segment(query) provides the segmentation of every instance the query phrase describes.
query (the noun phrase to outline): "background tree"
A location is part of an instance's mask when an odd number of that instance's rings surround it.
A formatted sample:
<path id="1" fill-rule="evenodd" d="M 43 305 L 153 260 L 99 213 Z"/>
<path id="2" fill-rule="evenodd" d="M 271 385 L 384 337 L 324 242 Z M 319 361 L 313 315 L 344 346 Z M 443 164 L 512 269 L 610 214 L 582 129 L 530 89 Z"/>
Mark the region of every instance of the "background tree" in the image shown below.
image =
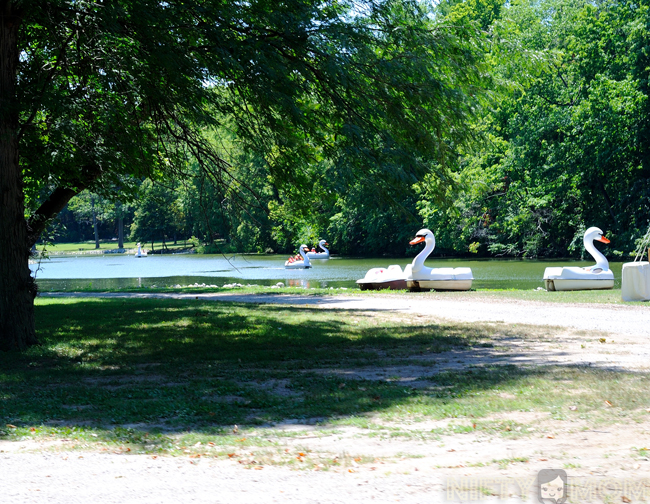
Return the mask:
<path id="1" fill-rule="evenodd" d="M 113 205 L 96 194 L 88 191 L 84 191 L 69 201 L 68 207 L 75 217 L 77 222 L 92 225 L 96 249 L 100 249 L 98 224 L 106 218 L 110 218 L 110 213 L 112 209 Z"/>
<path id="2" fill-rule="evenodd" d="M 155 240 L 161 240 L 163 249 L 166 249 L 166 242 L 169 238 L 173 238 L 182 226 L 179 217 L 177 199 L 174 189 L 145 179 L 140 189 L 140 198 L 135 205 L 135 213 L 130 235 L 131 241 L 151 242 L 153 251 Z"/>

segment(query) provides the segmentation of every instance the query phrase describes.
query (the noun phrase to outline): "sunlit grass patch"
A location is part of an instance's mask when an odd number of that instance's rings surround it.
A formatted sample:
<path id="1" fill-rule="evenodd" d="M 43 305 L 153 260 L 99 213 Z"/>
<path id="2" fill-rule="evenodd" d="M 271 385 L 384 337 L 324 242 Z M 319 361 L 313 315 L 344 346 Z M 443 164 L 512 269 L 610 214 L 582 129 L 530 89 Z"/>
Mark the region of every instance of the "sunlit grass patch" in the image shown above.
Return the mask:
<path id="1" fill-rule="evenodd" d="M 272 296 L 285 295 L 310 297 L 319 296 L 371 297 L 386 298 L 429 299 L 433 302 L 438 299 L 463 301 L 464 300 L 496 302 L 500 300 L 512 300 L 542 302 L 565 304 L 584 304 L 647 305 L 647 302 L 628 302 L 621 300 L 621 289 L 574 291 L 562 291 L 548 292 L 544 290 L 530 289 L 479 289 L 468 291 L 435 291 L 414 293 L 405 290 L 395 291 L 363 291 L 353 288 L 309 288 L 289 286 L 244 285 L 240 287 L 207 286 L 153 287 L 98 288 L 91 283 L 83 287 L 75 286 L 74 291 L 99 292 L 103 291 L 120 292 L 205 294 L 216 293 L 241 295 L 248 294 Z M 66 291 L 66 289 L 47 289 L 48 292 Z"/>
<path id="2" fill-rule="evenodd" d="M 353 311 L 321 310 L 305 307 L 217 303 L 198 300 L 110 299 L 38 299 L 36 309 L 41 345 L 21 354 L 0 354 L 0 439 L 38 436 L 79 436 L 84 443 L 124 444 L 127 437 L 134 453 L 138 450 L 183 453 L 190 440 L 168 446 L 167 438 L 197 435 L 195 443 L 219 445 L 200 436 L 214 436 L 229 443 L 242 443 L 229 437 L 237 424 L 241 432 L 257 428 L 272 432 L 276 424 L 288 421 L 329 429 L 345 426 L 357 427 L 370 436 L 436 439 L 443 435 L 470 433 L 522 437 L 539 431 L 541 422 L 574 421 L 577 427 L 618 421 L 645 422 L 650 401 L 646 393 L 649 375 L 564 366 L 525 367 L 513 364 L 435 367 L 455 356 L 498 349 L 503 337 L 539 338 L 533 327 L 492 324 L 437 324 L 424 319 L 406 325 L 402 316 Z M 258 447 L 264 436 L 239 436 Z M 442 425 L 421 428 L 428 421 L 447 421 Z M 149 438 L 138 441 L 147 432 Z"/>

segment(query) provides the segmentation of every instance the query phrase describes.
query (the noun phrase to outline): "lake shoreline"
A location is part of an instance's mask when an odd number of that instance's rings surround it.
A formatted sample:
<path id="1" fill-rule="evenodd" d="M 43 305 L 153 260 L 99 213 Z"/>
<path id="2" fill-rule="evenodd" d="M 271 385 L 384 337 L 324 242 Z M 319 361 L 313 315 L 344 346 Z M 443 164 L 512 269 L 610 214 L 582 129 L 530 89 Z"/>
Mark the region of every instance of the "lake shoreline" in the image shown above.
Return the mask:
<path id="1" fill-rule="evenodd" d="M 390 263 L 405 268 L 409 261 L 397 258 L 363 259 L 336 257 L 329 260 L 313 260 L 311 269 L 285 269 L 285 256 L 271 255 L 214 255 L 174 252 L 166 254 L 152 254 L 145 258 L 136 258 L 134 254 L 102 253 L 71 255 L 57 255 L 30 262 L 30 266 L 40 290 L 45 291 L 105 291 L 131 289 L 162 289 L 204 286 L 221 287 L 234 284 L 272 286 L 281 282 L 286 286 L 309 289 L 330 288 L 358 289 L 357 280 L 363 278 L 372 268 L 386 268 Z M 543 275 L 546 268 L 560 265 L 582 267 L 594 264 L 586 261 L 575 262 L 512 260 L 488 260 L 464 261 L 452 259 L 440 259 L 435 257 L 426 261 L 427 267 L 470 268 L 474 277 L 472 288 L 476 290 L 495 289 L 531 290 L 544 288 Z M 622 262 L 611 262 L 610 266 L 615 278 L 614 288 L 621 288 Z"/>

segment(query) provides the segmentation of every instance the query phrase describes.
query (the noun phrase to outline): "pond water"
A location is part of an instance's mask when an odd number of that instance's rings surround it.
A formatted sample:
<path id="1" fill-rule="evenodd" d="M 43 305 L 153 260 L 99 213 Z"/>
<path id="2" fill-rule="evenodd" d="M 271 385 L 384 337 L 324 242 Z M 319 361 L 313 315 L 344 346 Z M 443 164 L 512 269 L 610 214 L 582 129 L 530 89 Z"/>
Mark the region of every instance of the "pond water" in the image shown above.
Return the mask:
<path id="1" fill-rule="evenodd" d="M 145 258 L 136 258 L 132 255 L 116 254 L 97 255 L 57 256 L 30 265 L 41 290 L 108 289 L 130 287 L 162 287 L 202 284 L 222 286 L 229 283 L 271 285 L 282 282 L 288 285 L 307 287 L 339 287 L 356 288 L 356 280 L 362 278 L 368 269 L 398 264 L 403 267 L 411 261 L 406 258 L 374 258 L 370 259 L 334 257 L 329 260 L 313 260 L 311 270 L 289 270 L 284 268 L 285 255 L 236 255 L 232 256 L 183 254 L 173 255 L 151 255 Z M 593 261 L 582 262 L 569 260 L 547 261 L 491 259 L 485 260 L 439 259 L 432 258 L 426 261 L 428 267 L 471 267 L 474 276 L 473 289 L 534 289 L 543 285 L 542 277 L 545 267 L 562 265 L 581 266 L 593 265 Z M 616 288 L 620 288 L 622 262 L 611 262 L 610 266 L 616 278 Z"/>

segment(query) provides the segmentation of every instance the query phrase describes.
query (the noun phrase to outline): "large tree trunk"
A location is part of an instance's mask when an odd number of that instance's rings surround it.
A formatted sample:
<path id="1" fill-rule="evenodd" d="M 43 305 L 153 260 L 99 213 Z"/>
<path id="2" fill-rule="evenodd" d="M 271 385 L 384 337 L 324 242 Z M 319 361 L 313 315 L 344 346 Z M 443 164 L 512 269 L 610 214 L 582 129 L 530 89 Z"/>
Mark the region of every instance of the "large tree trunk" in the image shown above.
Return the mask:
<path id="1" fill-rule="evenodd" d="M 36 287 L 29 268 L 30 240 L 24 209 L 24 195 L 22 189 L 22 175 L 19 163 L 18 136 L 18 110 L 15 98 L 16 73 L 19 55 L 17 43 L 18 28 L 20 20 L 11 1 L 0 1 L 0 350 L 19 350 L 38 343 L 35 331 L 34 306 Z"/>

